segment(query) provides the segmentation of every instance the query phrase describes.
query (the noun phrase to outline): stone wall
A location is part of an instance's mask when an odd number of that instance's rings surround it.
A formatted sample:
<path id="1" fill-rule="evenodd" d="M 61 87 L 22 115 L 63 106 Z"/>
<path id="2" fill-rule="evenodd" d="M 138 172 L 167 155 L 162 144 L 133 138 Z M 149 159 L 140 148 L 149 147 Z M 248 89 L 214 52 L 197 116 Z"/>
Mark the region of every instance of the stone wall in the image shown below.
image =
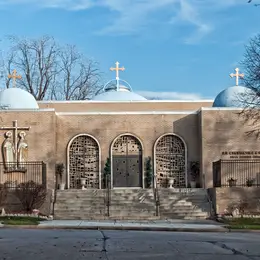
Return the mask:
<path id="1" fill-rule="evenodd" d="M 201 140 L 200 138 L 201 146 L 201 172 L 205 179 L 205 187 L 209 188 L 213 187 L 213 170 L 212 163 L 221 159 L 230 159 L 230 155 L 223 155 L 223 152 L 236 151 L 259 151 L 259 142 L 257 141 L 257 137 L 253 134 L 249 135 L 250 131 L 252 131 L 252 128 L 249 123 L 245 123 L 243 119 L 239 115 L 239 110 L 232 110 L 210 109 L 202 109 L 200 114 L 201 120 L 200 126 L 201 132 Z"/>
<path id="2" fill-rule="evenodd" d="M 47 167 L 47 185 L 50 189 L 54 188 L 55 180 L 55 174 L 56 152 L 56 117 L 54 111 L 35 110 L 37 111 L 8 111 L 0 112 L 0 117 L 1 127 L 13 127 L 13 121 L 18 120 L 18 127 L 30 127 L 30 131 L 26 131 L 26 140 L 28 144 L 28 161 L 34 162 L 35 161 L 42 161 L 46 163 Z M 8 130 L 0 130 L 0 141 L 1 147 L 4 141 L 4 134 Z M 2 163 L 3 159 L 2 149 L 1 149 L 0 154 L 0 160 Z M 21 131 L 19 129 L 18 133 Z"/>
<path id="3" fill-rule="evenodd" d="M 135 111 L 137 112 L 142 111 L 194 111 L 198 110 L 202 107 L 212 107 L 213 101 L 202 100 L 200 101 L 178 101 L 149 100 L 145 101 L 126 101 L 122 102 L 104 101 L 105 102 L 99 101 L 39 101 L 38 103 L 40 108 L 54 108 L 56 112 L 86 112 L 84 111 L 93 112 L 102 112 Z"/>
<path id="4" fill-rule="evenodd" d="M 244 209 L 246 214 L 251 214 L 256 215 L 260 214 L 260 187 L 226 187 L 224 188 L 213 188 L 209 190 L 217 214 L 221 214 L 228 213 L 237 212 L 236 209 L 240 207 Z"/>
<path id="5" fill-rule="evenodd" d="M 55 174 L 56 152 L 56 116 L 54 111 L 47 110 L 21 111 L 8 111 L 0 111 L 0 121 L 1 127 L 13 127 L 13 121 L 17 120 L 18 127 L 30 127 L 30 131 L 26 131 L 26 140 L 28 144 L 28 161 L 32 162 L 37 161 L 42 161 L 46 163 L 47 171 L 47 183 L 48 195 L 45 203 L 41 208 L 42 213 L 47 215 L 51 213 L 51 199 L 50 197 L 51 191 L 55 186 Z M 11 211 L 19 212 L 21 208 L 19 201 L 10 193 L 5 204 L 5 208 L 10 212 Z M 9 130 L 0 130 L 0 140 L 1 148 L 4 141 L 4 134 Z M 9 173 L 3 173 L 3 167 L 0 173 L 0 182 L 3 183 L 6 178 L 5 174 L 11 174 Z M 0 149 L 0 161 L 3 162 L 3 158 L 2 149 Z M 14 179 L 16 173 L 11 173 Z M 22 174 L 27 174 L 25 173 L 17 173 L 17 175 Z M 22 130 L 18 130 L 18 134 L 19 132 Z"/>
<path id="6" fill-rule="evenodd" d="M 129 133 L 134 136 L 138 137 L 141 141 L 143 146 L 143 154 L 144 158 L 149 156 L 153 157 L 153 150 L 155 142 L 159 137 L 167 133 L 174 133 L 182 137 L 185 141 L 187 145 L 188 155 L 188 161 L 199 161 L 200 157 L 199 151 L 198 124 L 198 118 L 197 114 L 176 114 L 172 115 L 144 114 L 123 115 L 109 114 L 105 115 L 76 113 L 70 114 L 61 114 L 57 113 L 57 161 L 67 164 L 67 150 L 69 141 L 75 136 L 79 134 L 88 134 L 96 138 L 100 145 L 101 149 L 101 157 L 102 163 L 101 168 L 101 172 L 103 172 L 104 164 L 109 155 L 112 142 L 120 135 Z"/>

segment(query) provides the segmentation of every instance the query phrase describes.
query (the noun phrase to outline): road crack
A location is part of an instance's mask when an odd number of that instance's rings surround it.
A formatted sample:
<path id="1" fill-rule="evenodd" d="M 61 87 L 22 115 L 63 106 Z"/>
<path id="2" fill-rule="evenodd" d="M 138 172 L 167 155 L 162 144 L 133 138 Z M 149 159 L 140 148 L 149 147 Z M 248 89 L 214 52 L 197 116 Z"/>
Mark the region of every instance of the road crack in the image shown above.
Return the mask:
<path id="1" fill-rule="evenodd" d="M 104 232 L 105 231 L 99 230 L 102 235 L 102 239 L 103 243 L 101 252 L 103 252 L 107 260 L 109 260 L 107 253 L 107 240 L 110 238 L 106 236 Z"/>
<path id="2" fill-rule="evenodd" d="M 237 250 L 234 248 L 228 246 L 224 243 L 222 243 L 214 241 L 206 241 L 209 243 L 219 247 L 226 250 L 231 251 L 233 255 L 239 255 L 247 257 L 249 259 L 255 260 L 254 259 L 253 257 L 246 254 L 242 252 Z"/>

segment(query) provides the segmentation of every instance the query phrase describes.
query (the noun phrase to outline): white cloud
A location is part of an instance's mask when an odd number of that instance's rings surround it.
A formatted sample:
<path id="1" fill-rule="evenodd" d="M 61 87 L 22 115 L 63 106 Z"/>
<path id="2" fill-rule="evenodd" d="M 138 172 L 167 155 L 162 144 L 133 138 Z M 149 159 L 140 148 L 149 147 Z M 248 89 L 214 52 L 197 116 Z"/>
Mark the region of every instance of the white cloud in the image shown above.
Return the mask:
<path id="1" fill-rule="evenodd" d="M 100 30 L 99 33 L 104 34 L 130 34 L 142 32 L 142 29 L 149 25 L 151 21 L 156 21 L 156 17 L 160 16 L 157 21 L 159 23 L 167 24 L 172 27 L 177 26 L 181 26 L 185 24 L 191 25 L 194 29 L 192 34 L 186 37 L 185 42 L 190 44 L 198 42 L 204 37 L 214 30 L 214 22 L 209 19 L 210 15 L 222 9 L 227 9 L 239 4 L 245 4 L 246 1 L 238 0 L 156 0 L 41 0 L 0 0 L 0 6 L 6 6 L 14 4 L 29 4 L 44 8 L 58 8 L 75 11 L 98 7 L 106 8 L 112 14 L 114 18 L 111 23 Z M 167 14 L 171 13 L 173 17 L 169 19 Z"/>
<path id="2" fill-rule="evenodd" d="M 162 92 L 144 91 L 137 91 L 135 92 L 147 98 L 148 99 L 155 99 L 174 100 L 198 100 L 205 99 L 205 97 L 203 97 L 199 94 L 195 93 L 190 93 L 172 92 Z"/>
<path id="3" fill-rule="evenodd" d="M 203 21 L 201 17 L 200 13 L 203 8 L 198 4 L 200 3 L 196 0 L 179 0 L 180 7 L 179 11 L 176 16 L 175 16 L 171 19 L 170 23 L 176 24 L 181 23 L 191 24 L 192 25 L 196 28 L 192 35 L 188 36 L 185 40 L 186 44 L 191 44 L 199 42 L 204 36 L 210 33 L 213 29 L 212 25 Z"/>

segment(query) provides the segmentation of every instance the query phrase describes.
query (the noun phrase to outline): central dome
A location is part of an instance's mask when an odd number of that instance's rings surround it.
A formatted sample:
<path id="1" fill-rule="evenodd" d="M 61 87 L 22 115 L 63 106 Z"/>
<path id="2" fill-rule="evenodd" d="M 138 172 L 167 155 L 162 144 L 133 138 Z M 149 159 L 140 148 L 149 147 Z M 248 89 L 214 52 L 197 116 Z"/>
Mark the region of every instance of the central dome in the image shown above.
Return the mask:
<path id="1" fill-rule="evenodd" d="M 22 89 L 18 88 L 7 88 L 9 89 L 5 89 L 0 92 L 0 110 L 3 109 L 9 110 L 10 109 L 39 109 L 38 103 L 37 102 L 33 95 L 32 95 L 28 92 Z"/>
<path id="2" fill-rule="evenodd" d="M 133 92 L 132 91 L 130 84 L 123 80 L 111 80 L 106 84 L 102 90 L 97 93 L 97 95 L 91 100 L 100 101 L 142 101 L 147 100 L 147 99 Z"/>

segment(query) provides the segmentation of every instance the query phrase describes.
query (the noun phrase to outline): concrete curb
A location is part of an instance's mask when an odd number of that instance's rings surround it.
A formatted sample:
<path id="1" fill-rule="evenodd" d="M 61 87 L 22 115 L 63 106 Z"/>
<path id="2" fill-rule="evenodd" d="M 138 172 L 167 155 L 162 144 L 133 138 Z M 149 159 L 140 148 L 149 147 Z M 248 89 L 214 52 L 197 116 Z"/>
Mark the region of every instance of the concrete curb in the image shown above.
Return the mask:
<path id="1" fill-rule="evenodd" d="M 92 226 L 49 226 L 27 225 L 5 225 L 1 228 L 16 229 L 33 229 L 54 230 L 62 230 L 60 229 L 69 230 L 67 229 L 74 230 L 114 230 L 135 231 L 153 231 L 174 232 L 229 232 L 229 230 L 225 228 L 188 228 L 166 227 L 145 227 L 139 226 L 141 227 L 135 226 L 96 226 L 98 225 Z"/>
<path id="2" fill-rule="evenodd" d="M 228 232 L 239 233 L 260 233 L 260 230 L 246 229 L 233 229 L 227 228 L 228 230 Z"/>

